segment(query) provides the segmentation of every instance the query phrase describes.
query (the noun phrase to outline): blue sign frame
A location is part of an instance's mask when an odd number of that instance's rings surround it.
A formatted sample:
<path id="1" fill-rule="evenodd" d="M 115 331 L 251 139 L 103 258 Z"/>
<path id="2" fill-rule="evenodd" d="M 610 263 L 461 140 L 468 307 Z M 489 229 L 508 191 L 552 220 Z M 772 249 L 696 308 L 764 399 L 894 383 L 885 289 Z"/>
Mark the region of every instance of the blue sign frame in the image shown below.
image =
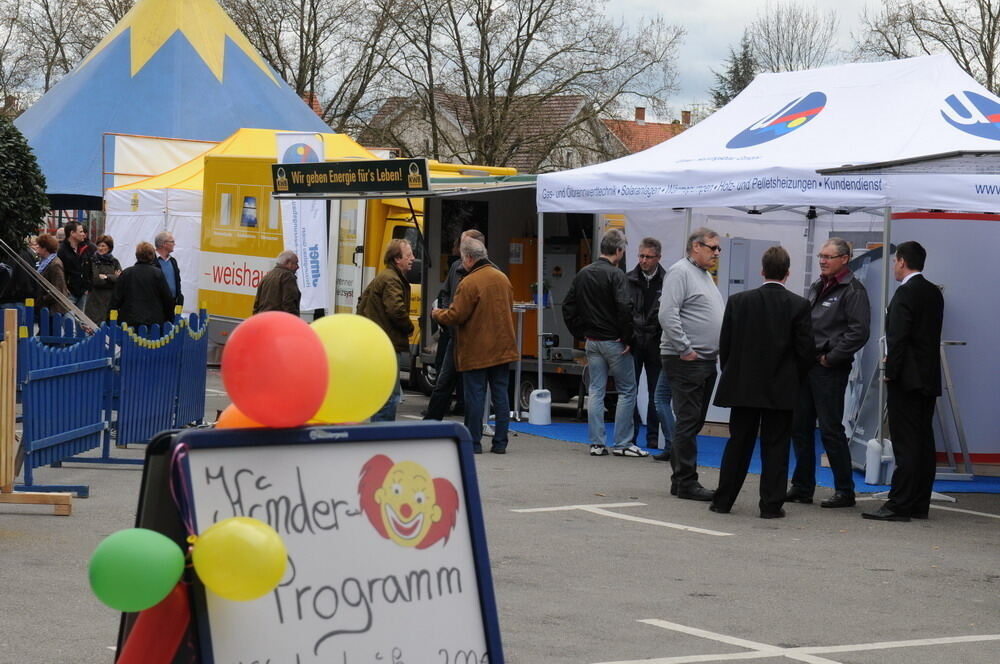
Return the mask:
<path id="1" fill-rule="evenodd" d="M 164 446 L 162 439 L 149 447 L 137 517 L 137 526 L 157 529 L 157 524 L 162 522 L 162 515 L 153 514 L 167 508 L 175 508 L 169 494 L 164 495 L 165 477 L 151 482 L 150 461 L 154 456 L 170 458 L 174 449 L 183 444 L 190 450 L 217 448 L 274 447 L 289 445 L 324 445 L 350 443 L 383 443 L 403 440 L 416 441 L 433 439 L 454 441 L 459 463 L 464 494 L 465 516 L 469 529 L 487 651 L 491 664 L 503 664 L 504 660 L 492 577 L 471 439 L 465 427 L 455 422 L 415 422 L 406 424 L 390 423 L 344 426 L 316 426 L 291 429 L 246 429 L 188 430 L 172 435 Z M 195 578 L 192 587 L 194 617 L 197 627 L 200 662 L 213 664 L 214 660 L 204 587 Z M 186 463 L 182 469 L 187 475 L 186 487 L 193 486 Z M 193 499 L 189 488 L 186 498 L 193 507 Z M 161 460 L 157 474 L 162 475 L 165 467 Z M 123 643 L 125 620 L 119 640 L 119 647 Z M 165 533 L 177 539 L 177 531 Z"/>

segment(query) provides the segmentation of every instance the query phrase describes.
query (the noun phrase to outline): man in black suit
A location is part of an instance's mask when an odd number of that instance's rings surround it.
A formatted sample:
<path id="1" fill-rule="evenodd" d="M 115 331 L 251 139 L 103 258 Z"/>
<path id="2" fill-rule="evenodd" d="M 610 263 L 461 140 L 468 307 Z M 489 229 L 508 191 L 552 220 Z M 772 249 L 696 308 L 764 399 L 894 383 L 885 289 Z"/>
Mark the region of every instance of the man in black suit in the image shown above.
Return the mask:
<path id="1" fill-rule="evenodd" d="M 762 468 L 759 505 L 761 518 L 780 518 L 786 515 L 782 508 L 787 486 L 790 436 L 799 387 L 814 360 L 810 305 L 806 299 L 788 291 L 784 285 L 789 273 L 790 259 L 785 248 L 776 246 L 768 249 L 762 257 L 764 284 L 756 289 L 732 295 L 727 302 L 720 335 L 720 358 L 722 372 L 714 404 L 730 408 L 730 436 L 722 459 L 719 484 L 710 508 L 713 512 L 728 513 L 736 499 L 746 478 L 757 436 L 760 431 Z"/>
<path id="2" fill-rule="evenodd" d="M 863 513 L 863 518 L 886 521 L 908 521 L 912 518 L 927 518 L 936 469 L 935 448 L 932 423 L 936 398 L 941 395 L 940 343 L 943 318 L 943 298 L 939 288 L 922 276 L 926 255 L 925 249 L 917 242 L 909 241 L 898 245 L 893 266 L 895 279 L 901 282 L 888 307 L 886 326 L 887 354 L 885 360 L 885 379 L 887 386 L 888 423 L 896 464 L 887 503 L 875 511 Z"/>

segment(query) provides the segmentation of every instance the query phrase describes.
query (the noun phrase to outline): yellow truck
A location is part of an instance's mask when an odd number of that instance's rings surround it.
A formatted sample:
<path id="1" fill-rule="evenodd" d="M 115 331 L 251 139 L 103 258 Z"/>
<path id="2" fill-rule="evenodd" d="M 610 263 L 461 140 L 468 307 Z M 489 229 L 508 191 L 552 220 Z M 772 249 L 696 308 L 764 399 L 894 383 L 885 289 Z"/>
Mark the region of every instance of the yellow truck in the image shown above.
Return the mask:
<path id="1" fill-rule="evenodd" d="M 204 162 L 204 192 L 201 230 L 199 300 L 211 314 L 210 336 L 214 346 L 221 346 L 231 330 L 238 322 L 250 316 L 257 284 L 274 265 L 274 259 L 284 248 L 280 206 L 273 198 L 271 166 L 276 162 L 274 157 L 252 157 L 233 155 L 206 155 Z M 396 238 L 409 240 L 417 259 L 408 277 L 412 285 L 410 310 L 416 331 L 411 339 L 410 387 L 429 393 L 431 387 L 424 372 L 420 370 L 420 346 L 421 278 L 427 245 L 422 235 L 424 199 L 387 198 L 338 200 L 329 201 L 327 274 L 330 305 L 328 313 L 354 313 L 359 295 L 383 266 L 382 259 L 389 242 Z M 462 172 L 473 168 L 477 174 L 516 175 L 516 169 L 444 164 L 430 160 L 428 168 L 430 179 L 462 177 Z M 303 312 L 307 320 L 314 312 Z"/>

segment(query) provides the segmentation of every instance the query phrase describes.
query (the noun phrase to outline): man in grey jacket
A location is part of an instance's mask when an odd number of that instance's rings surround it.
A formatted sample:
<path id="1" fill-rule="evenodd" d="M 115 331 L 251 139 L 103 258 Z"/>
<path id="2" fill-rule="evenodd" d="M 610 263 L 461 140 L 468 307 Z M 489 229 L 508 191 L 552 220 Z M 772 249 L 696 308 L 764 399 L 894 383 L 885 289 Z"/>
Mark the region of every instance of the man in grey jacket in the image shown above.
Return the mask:
<path id="1" fill-rule="evenodd" d="M 799 402 L 795 410 L 792 438 L 796 461 L 791 488 L 786 497 L 788 502 L 812 503 L 815 486 L 815 425 L 818 419 L 821 438 L 834 478 L 834 495 L 820 503 L 825 509 L 855 506 L 853 474 L 849 448 L 843 424 L 844 398 L 854 354 L 867 343 L 870 331 L 870 303 L 865 288 L 848 267 L 851 256 L 850 246 L 842 238 L 832 237 L 820 248 L 819 257 L 821 277 L 811 285 L 807 298 L 810 302 L 816 361 L 799 390 Z"/>
<path id="2" fill-rule="evenodd" d="M 722 296 L 708 270 L 717 263 L 721 250 L 719 234 L 709 228 L 698 228 L 688 237 L 687 256 L 673 264 L 668 270 L 664 282 L 659 311 L 659 319 L 662 329 L 661 353 L 662 369 L 667 373 L 672 393 L 674 413 L 676 418 L 671 461 L 673 472 L 671 479 L 671 494 L 683 499 L 710 501 L 715 493 L 698 483 L 697 462 L 697 436 L 704 424 L 716 378 L 716 364 L 724 306 Z"/>

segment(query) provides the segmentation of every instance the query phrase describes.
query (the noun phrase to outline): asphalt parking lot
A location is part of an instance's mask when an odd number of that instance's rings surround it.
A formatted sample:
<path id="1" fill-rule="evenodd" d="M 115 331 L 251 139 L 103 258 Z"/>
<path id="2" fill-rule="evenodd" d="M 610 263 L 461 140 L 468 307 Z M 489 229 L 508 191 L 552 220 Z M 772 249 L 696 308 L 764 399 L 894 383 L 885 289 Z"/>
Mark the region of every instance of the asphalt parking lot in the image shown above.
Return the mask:
<path id="1" fill-rule="evenodd" d="M 757 519 L 755 475 L 750 477 L 731 515 L 710 513 L 706 504 L 669 497 L 668 464 L 645 459 L 588 456 L 587 446 L 520 434 L 511 438 L 508 454 L 476 457 L 506 660 L 513 663 L 623 664 L 638 661 L 662 663 L 738 661 L 861 664 L 996 664 L 1000 646 L 1000 495 L 961 494 L 957 503 L 935 504 L 928 521 L 886 523 L 861 520 L 859 513 L 873 503 L 860 502 L 856 508 L 825 510 L 815 505 L 787 505 L 785 520 Z M 91 498 L 75 501 L 71 517 L 53 517 L 42 507 L 0 505 L 0 662 L 83 663 L 112 661 L 119 616 L 99 603 L 89 591 L 86 569 L 90 552 L 107 534 L 133 525 L 140 468 L 68 465 L 64 468 L 39 470 L 39 482 L 90 483 Z M 427 400 L 408 392 L 399 418 L 416 418 Z M 205 412 L 212 414 L 227 403 L 213 374 Z M 702 483 L 713 488 L 718 472 L 705 468 Z M 119 453 L 138 458 L 144 453 L 139 446 Z"/>

